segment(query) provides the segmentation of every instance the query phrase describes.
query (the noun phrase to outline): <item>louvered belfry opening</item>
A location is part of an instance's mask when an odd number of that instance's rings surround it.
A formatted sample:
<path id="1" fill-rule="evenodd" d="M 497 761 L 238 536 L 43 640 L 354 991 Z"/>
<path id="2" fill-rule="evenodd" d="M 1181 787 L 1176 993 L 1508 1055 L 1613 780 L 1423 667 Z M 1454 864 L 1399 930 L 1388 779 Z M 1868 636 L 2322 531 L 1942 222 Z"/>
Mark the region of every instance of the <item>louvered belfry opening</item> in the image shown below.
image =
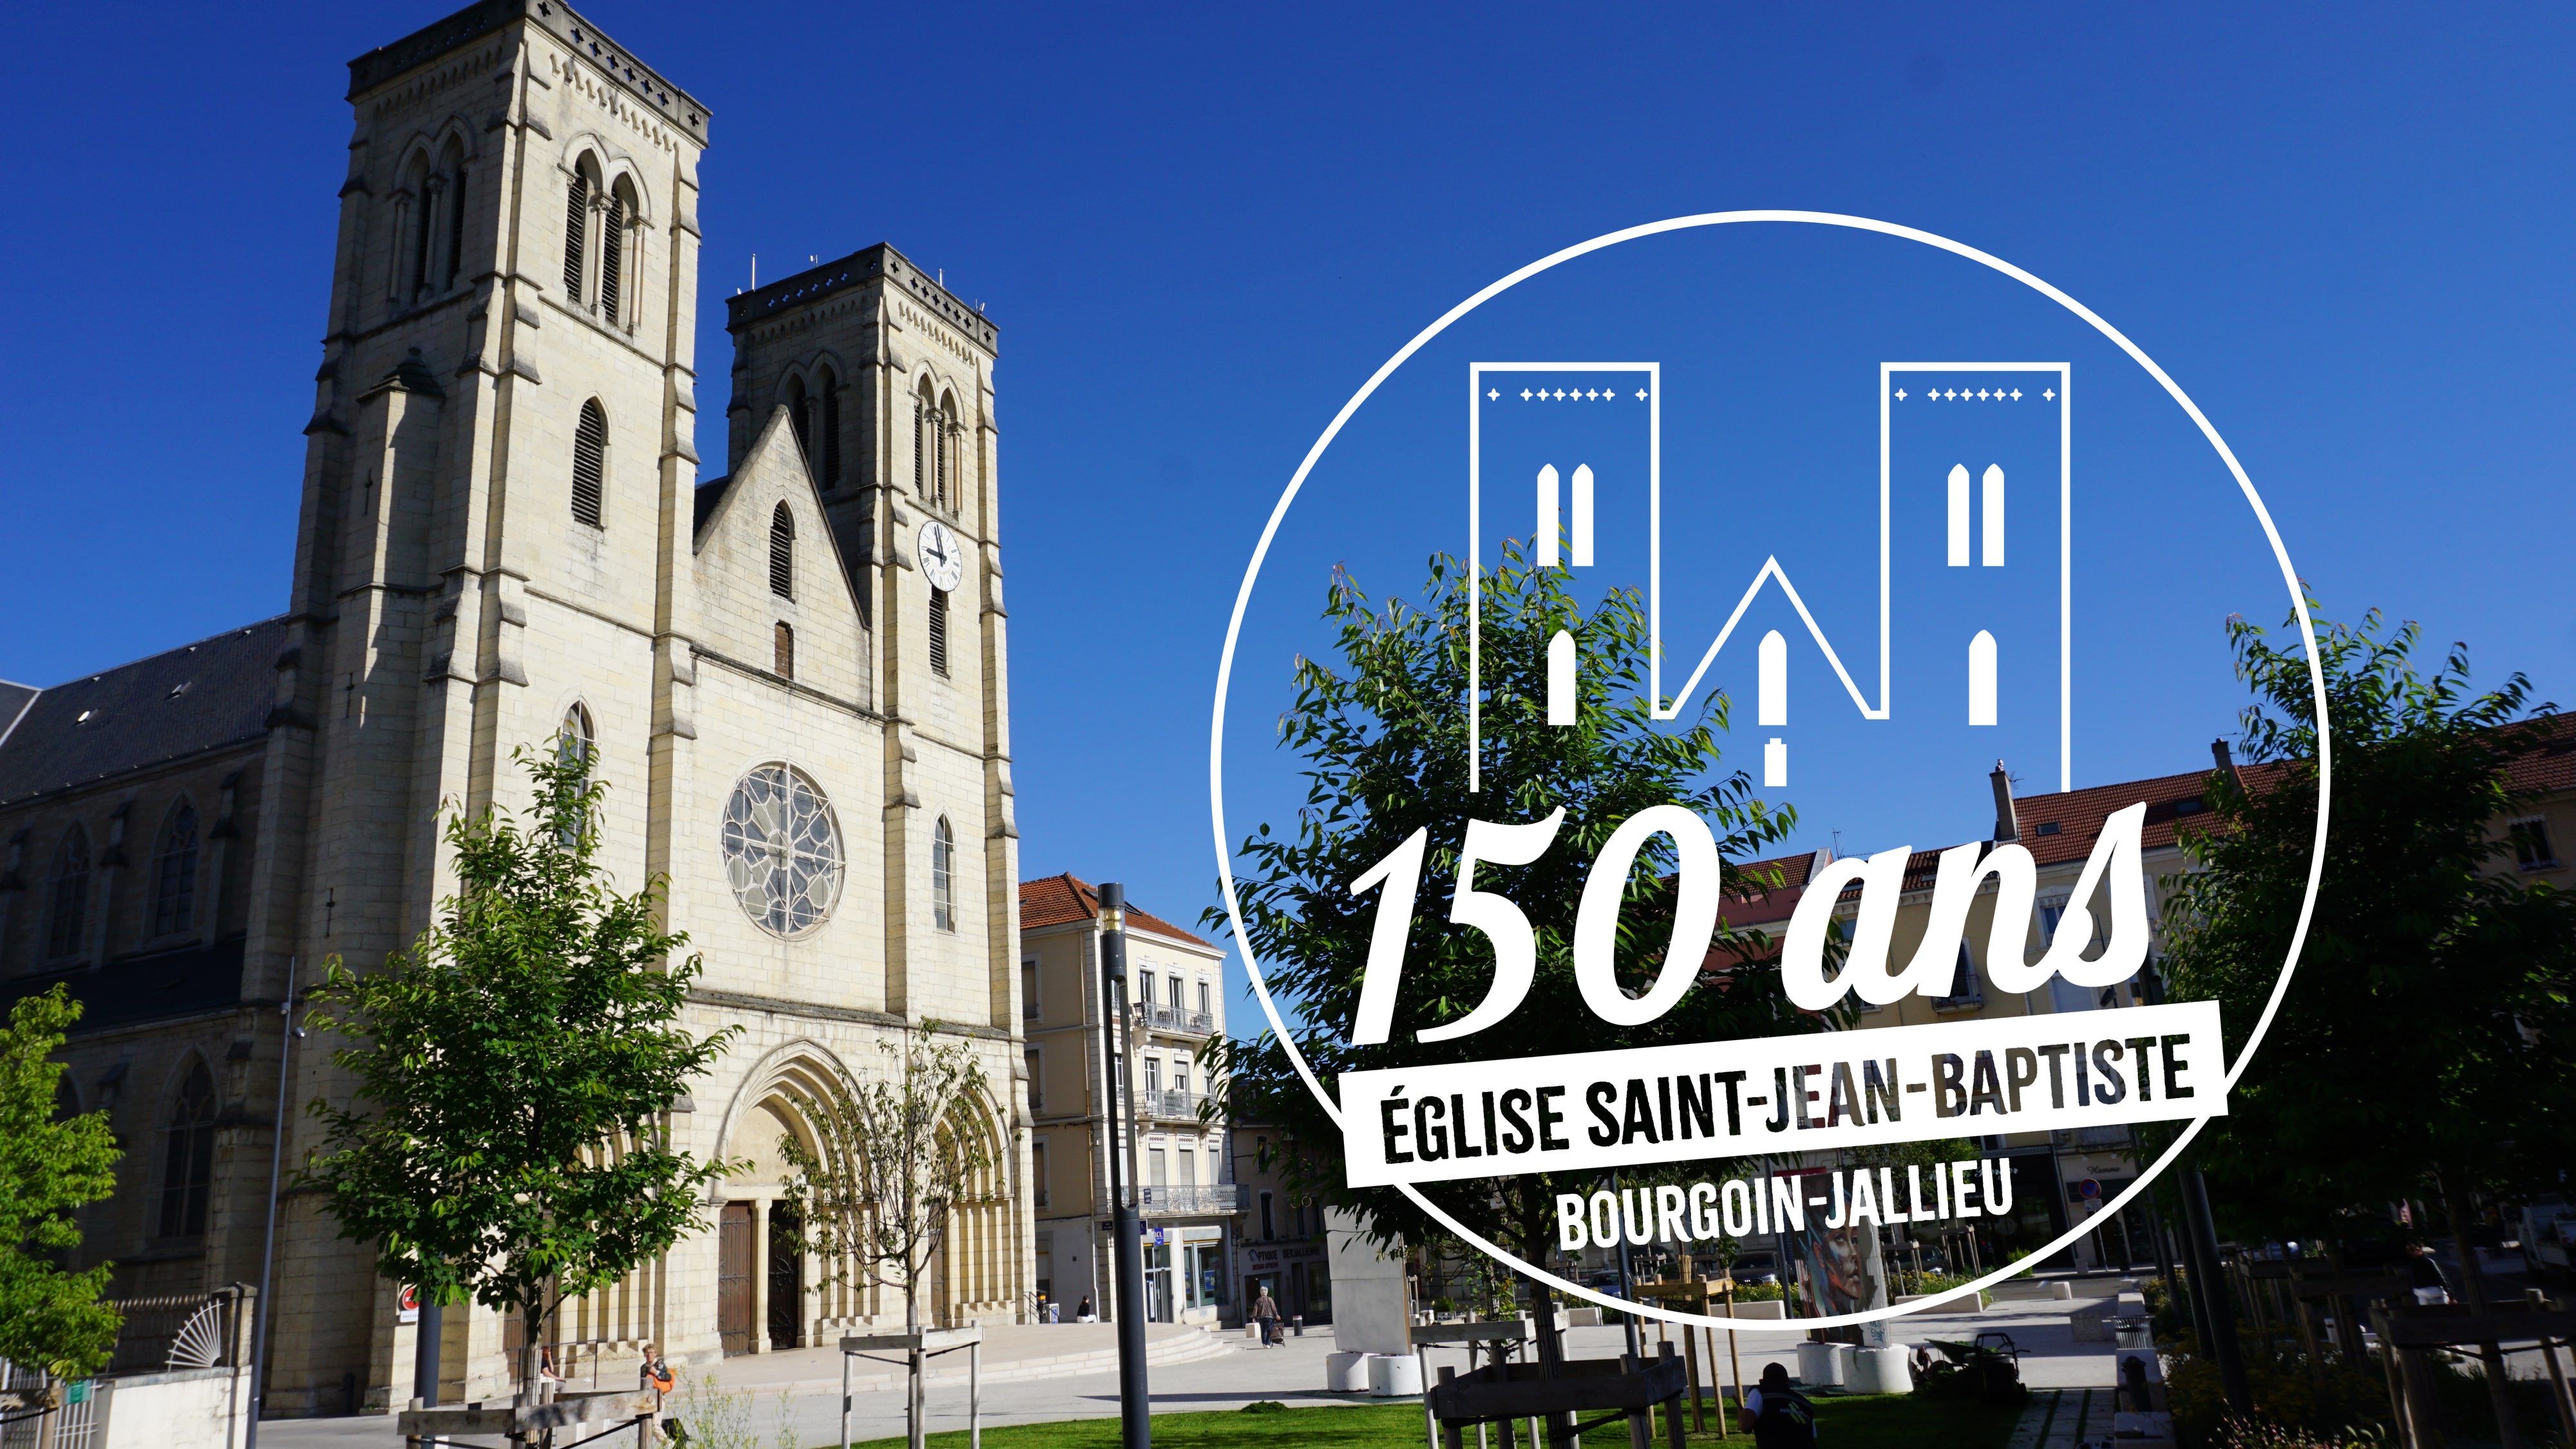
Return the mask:
<path id="1" fill-rule="evenodd" d="M 807 390 L 801 377 L 790 376 L 786 387 L 785 402 L 792 431 L 800 456 L 806 460 L 810 470 L 813 458 L 811 443 L 811 413 Z"/>
<path id="2" fill-rule="evenodd" d="M 467 171 L 460 149 L 451 143 L 449 150 L 450 161 L 446 203 L 448 226 L 443 286 L 453 286 L 462 269 L 463 261 L 467 191 Z"/>
<path id="3" fill-rule="evenodd" d="M 430 253 L 433 235 L 433 209 L 438 190 L 424 162 L 415 163 L 411 185 L 413 215 L 412 261 L 410 279 L 410 294 L 415 300 L 426 290 L 430 273 Z"/>
<path id="4" fill-rule="evenodd" d="M 583 298 L 590 188 L 587 176 L 576 170 L 568 191 L 563 276 L 566 297 L 577 306 Z"/>
<path id="5" fill-rule="evenodd" d="M 795 533 L 792 515 L 785 504 L 781 503 L 775 508 L 770 528 L 769 555 L 769 579 L 771 591 L 778 597 L 792 599 L 794 578 L 793 551 Z"/>
<path id="6" fill-rule="evenodd" d="M 948 591 L 933 588 L 930 595 L 928 630 L 927 634 L 930 662 L 934 671 L 944 676 L 949 672 L 947 631 L 948 615 Z"/>
<path id="7" fill-rule="evenodd" d="M 603 527 L 603 484 L 606 429 L 604 413 L 595 398 L 584 403 L 574 442 L 572 490 L 572 512 L 577 521 L 595 528 Z"/>
<path id="8" fill-rule="evenodd" d="M 612 194 L 606 211 L 602 235 L 601 276 L 599 292 L 601 318 L 612 326 L 620 325 L 623 236 L 627 212 L 626 198 L 622 194 Z"/>
<path id="9" fill-rule="evenodd" d="M 836 375 L 828 367 L 819 375 L 821 444 L 820 483 L 826 491 L 836 488 L 840 480 L 840 401 Z"/>

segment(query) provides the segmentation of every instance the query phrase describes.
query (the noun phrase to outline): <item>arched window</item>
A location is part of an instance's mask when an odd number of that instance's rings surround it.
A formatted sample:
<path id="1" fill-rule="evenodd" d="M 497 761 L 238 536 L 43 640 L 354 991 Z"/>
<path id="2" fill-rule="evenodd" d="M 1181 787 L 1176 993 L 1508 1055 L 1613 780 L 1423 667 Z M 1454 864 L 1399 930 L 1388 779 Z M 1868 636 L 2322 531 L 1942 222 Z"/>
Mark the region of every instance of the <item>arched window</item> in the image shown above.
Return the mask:
<path id="1" fill-rule="evenodd" d="M 625 234 L 638 210 L 630 180 L 621 176 L 611 191 L 603 218 L 599 294 L 599 315 L 609 325 L 622 328 L 625 324 L 624 299 L 628 241 Z"/>
<path id="2" fill-rule="evenodd" d="M 89 843 L 84 829 L 75 823 L 61 840 L 49 878 L 47 896 L 48 910 L 47 957 L 57 959 L 75 956 L 83 949 L 90 867 Z"/>
<path id="3" fill-rule="evenodd" d="M 453 287 L 461 271 L 465 229 L 466 187 L 467 170 L 462 145 L 451 139 L 441 165 L 446 177 L 445 195 L 446 241 L 442 286 Z"/>
<path id="4" fill-rule="evenodd" d="M 935 823 L 931 854 L 931 880 L 934 923 L 941 930 L 955 930 L 954 891 L 954 843 L 951 828 L 946 818 L 942 817 Z"/>
<path id="5" fill-rule="evenodd" d="M 943 676 L 949 674 L 947 628 L 948 622 L 948 592 L 934 587 L 931 591 L 927 635 L 930 663 L 935 672 Z"/>
<path id="6" fill-rule="evenodd" d="M 157 938 L 189 931 L 194 923 L 194 900 L 198 869 L 199 821 L 191 803 L 184 798 L 174 805 L 164 823 L 154 858 L 154 891 L 151 934 Z"/>
<path id="7" fill-rule="evenodd" d="M 783 621 L 775 624 L 774 641 L 774 670 L 781 678 L 794 679 L 794 633 L 792 627 Z"/>
<path id="8" fill-rule="evenodd" d="M 566 765 L 578 765 L 587 776 L 596 757 L 596 740 L 591 718 L 585 706 L 576 701 L 567 711 L 559 725 L 556 746 L 558 761 Z M 576 828 L 567 828 L 559 833 L 559 843 L 568 849 L 578 844 L 582 831 Z"/>
<path id="9" fill-rule="evenodd" d="M 595 528 L 603 527 L 604 455 L 607 438 L 604 412 L 595 397 L 583 404 L 574 442 L 571 499 L 572 514 L 577 521 Z"/>
<path id="10" fill-rule="evenodd" d="M 202 1236 L 206 1228 L 215 1128 L 218 1104 L 211 1076 L 202 1060 L 193 1063 L 163 1130 L 164 1142 L 164 1168 L 158 1236 L 169 1238 Z"/>
<path id="11" fill-rule="evenodd" d="M 793 600 L 794 569 L 793 554 L 795 532 L 792 514 L 784 502 L 775 506 L 769 532 L 769 582 L 773 595 Z"/>
<path id="12" fill-rule="evenodd" d="M 800 456 L 804 458 L 810 471 L 814 458 L 811 436 L 811 403 L 802 377 L 790 376 L 785 391 L 785 402 L 792 430 Z"/>
<path id="13" fill-rule="evenodd" d="M 567 194 L 563 279 L 567 302 L 578 307 L 586 301 L 587 249 L 591 209 L 598 171 L 596 162 L 587 152 L 576 163 Z"/>
<path id="14" fill-rule="evenodd" d="M 558 759 L 565 763 L 588 763 L 596 756 L 596 739 L 592 720 L 585 706 L 576 702 L 567 711 L 560 724 L 557 745 Z"/>
<path id="15" fill-rule="evenodd" d="M 828 366 L 818 372 L 820 455 L 820 485 L 827 490 L 837 487 L 840 481 L 840 400 L 836 374 Z"/>

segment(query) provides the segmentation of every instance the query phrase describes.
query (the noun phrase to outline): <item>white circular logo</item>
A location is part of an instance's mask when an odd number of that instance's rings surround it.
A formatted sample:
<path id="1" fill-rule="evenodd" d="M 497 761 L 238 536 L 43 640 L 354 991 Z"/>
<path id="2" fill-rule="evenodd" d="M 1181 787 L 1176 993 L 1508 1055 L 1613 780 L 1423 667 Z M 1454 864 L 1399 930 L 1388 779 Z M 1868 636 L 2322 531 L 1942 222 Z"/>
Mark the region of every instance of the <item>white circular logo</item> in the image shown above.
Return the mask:
<path id="1" fill-rule="evenodd" d="M 1739 211 L 1678 218 L 1604 235 L 1528 264 L 1451 308 L 1386 361 L 1332 417 L 1278 499 L 1241 581 L 1218 673 L 1210 747 L 1211 816 L 1230 923 L 1285 1060 L 1342 1136 L 1332 1153 L 1351 1190 L 1395 1190 L 1450 1233 L 1564 1293 L 1677 1322 L 1732 1322 L 1598 1291 L 1499 1245 L 1425 1190 L 1547 1173 L 1554 1184 L 1711 1159 L 1791 1161 L 1748 1180 L 1554 1195 L 1562 1246 L 1700 1239 L 1944 1220 L 2021 1200 L 2055 1255 L 2091 1229 L 2030 1208 L 2010 1160 L 1828 1168 L 1809 1159 L 1927 1142 L 2177 1124 L 2173 1142 L 2127 1184 L 2103 1180 L 2101 1214 L 2117 1213 L 2218 1113 L 2282 1002 L 2316 896 L 2314 865 L 2289 951 L 2258 1020 L 2220 1024 L 2215 1001 L 2166 1001 L 2140 984 L 2158 939 L 2142 853 L 2169 847 L 2198 799 L 2077 789 L 2078 723 L 2133 708 L 2122 643 L 2201 560 L 2160 558 L 2139 510 L 2161 508 L 2193 540 L 2206 522 L 2173 477 L 2195 466 L 2251 511 L 2241 587 L 2285 590 L 2324 712 L 2313 630 L 2285 545 L 2246 472 L 2200 407 L 2131 339 L 2047 281 L 1960 242 L 1872 219 L 1814 212 Z M 1994 828 L 1963 844 L 1916 851 L 1896 837 L 1850 852 L 1807 840 L 1745 877 L 1739 855 L 1832 808 L 1835 833 L 1920 828 L 1903 789 L 1979 755 L 1993 762 Z M 1266 736 L 1305 753 L 1294 787 L 1237 785 L 1265 821 L 1254 838 L 1228 827 L 1227 710 L 1249 629 L 1253 660 L 1296 660 L 1285 709 L 1256 704 Z M 1393 545 L 1434 552 L 1431 603 L 1358 594 L 1351 520 L 1431 516 L 1454 500 L 1457 519 Z M 1551 784 L 1716 754 L 1715 740 L 1748 734 L 1756 764 L 1653 800 Z M 1423 946 L 1470 944 L 1476 979 L 1413 990 L 1404 973 Z M 1331 564 L 1326 640 L 1280 620 L 1313 597 L 1295 549 Z M 1304 850 L 1377 815 L 1426 825 L 1378 829 L 1375 864 Z M 2079 368 L 2109 445 L 2077 489 Z M 1291 518 L 1339 438 L 1329 519 Z M 1830 1295 L 1809 1328 L 1909 1312 Z M 1287 860 L 1340 859 L 1348 875 L 1280 884 Z M 1265 564 L 1289 567 L 1288 601 L 1255 611 Z M 1645 286 L 1623 291 L 1604 256 L 1628 244 Z M 1581 905 L 1534 924 L 1514 889 Z M 1721 237 L 1736 270 L 1709 267 L 1681 243 Z M 2320 750 L 2315 855 L 2321 860 L 2332 773 Z M 1690 1013 L 1744 1026 L 1689 1040 L 1672 1031 Z M 1652 940 L 1634 939 L 1625 911 L 1654 898 Z M 1584 579 L 1606 586 L 1600 611 L 1569 602 Z M 1306 951 L 1341 953 L 1321 990 Z M 1866 818 L 1871 790 L 1894 799 L 1881 826 Z M 1266 871 L 1247 894 L 1237 850 Z M 1729 964 L 1748 939 L 1777 954 Z M 1273 995 L 1286 966 L 1294 1017 Z M 2029 792 L 1997 755 L 2039 777 Z"/>

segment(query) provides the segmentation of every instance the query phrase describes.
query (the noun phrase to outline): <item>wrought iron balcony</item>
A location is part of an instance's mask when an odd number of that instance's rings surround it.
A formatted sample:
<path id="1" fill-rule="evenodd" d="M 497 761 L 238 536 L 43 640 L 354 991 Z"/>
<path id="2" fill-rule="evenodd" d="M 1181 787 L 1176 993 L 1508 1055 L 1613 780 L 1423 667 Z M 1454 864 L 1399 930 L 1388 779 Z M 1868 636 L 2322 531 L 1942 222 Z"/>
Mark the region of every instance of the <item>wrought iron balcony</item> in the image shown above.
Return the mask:
<path id="1" fill-rule="evenodd" d="M 1205 1036 L 1214 1030 L 1212 1013 L 1153 1003 L 1136 1003 L 1133 1008 L 1137 1024 L 1148 1028 L 1181 1034 Z"/>
<path id="2" fill-rule="evenodd" d="M 1145 1091 L 1139 1099 L 1147 1115 L 1163 1119 L 1195 1121 L 1199 1119 L 1200 1104 L 1206 1100 L 1206 1094 L 1180 1090 Z"/>

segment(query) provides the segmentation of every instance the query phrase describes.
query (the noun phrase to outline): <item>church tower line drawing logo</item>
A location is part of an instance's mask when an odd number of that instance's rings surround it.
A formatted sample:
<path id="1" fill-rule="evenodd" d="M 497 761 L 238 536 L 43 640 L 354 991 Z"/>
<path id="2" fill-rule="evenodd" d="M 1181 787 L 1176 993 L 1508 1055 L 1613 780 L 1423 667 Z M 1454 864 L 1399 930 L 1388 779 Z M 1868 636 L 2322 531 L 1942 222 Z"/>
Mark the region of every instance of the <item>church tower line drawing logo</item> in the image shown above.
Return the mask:
<path id="1" fill-rule="evenodd" d="M 1863 720 L 1893 719 L 1891 621 L 1893 612 L 1891 492 L 1898 486 L 1892 463 L 1892 438 L 1903 409 L 1963 402 L 2050 406 L 2058 415 L 2056 676 L 2059 790 L 2073 789 L 2073 451 L 2071 362 L 1882 362 L 1878 368 L 1879 431 L 1876 703 L 1871 702 L 1775 553 L 1764 560 L 1680 687 L 1669 696 L 1663 693 L 1665 588 L 1662 366 L 1655 362 L 1470 362 L 1468 446 L 1469 668 L 1469 790 L 1481 790 L 1482 626 L 1480 610 L 1486 502 L 1484 439 L 1485 409 L 1519 403 L 1642 402 L 1647 464 L 1649 672 L 1652 718 L 1679 719 L 1767 584 L 1777 586 Z M 1950 568 L 2007 567 L 2008 477 L 1998 464 L 1952 463 L 1945 477 L 1943 557 Z M 1532 535 L 1537 566 L 1590 568 L 1594 559 L 1598 475 L 1587 461 L 1543 464 L 1536 474 Z M 1958 643 L 1966 716 L 1971 727 L 1999 724 L 1999 647 L 1993 630 L 1982 627 Z M 1758 642 L 1757 723 L 1765 729 L 1787 726 L 1788 641 L 1774 629 Z M 1575 640 L 1562 630 L 1550 642 L 1546 691 L 1550 724 L 1575 724 Z M 1511 374 L 1630 374 L 1634 388 L 1505 388 Z M 1777 790 L 1789 784 L 1787 742 L 1774 735 L 1764 741 L 1763 786 Z M 2014 385 L 1971 388 L 1907 386 L 1922 374 L 1988 374 Z M 2029 375 L 2040 386 L 2024 390 L 2017 375 Z"/>

